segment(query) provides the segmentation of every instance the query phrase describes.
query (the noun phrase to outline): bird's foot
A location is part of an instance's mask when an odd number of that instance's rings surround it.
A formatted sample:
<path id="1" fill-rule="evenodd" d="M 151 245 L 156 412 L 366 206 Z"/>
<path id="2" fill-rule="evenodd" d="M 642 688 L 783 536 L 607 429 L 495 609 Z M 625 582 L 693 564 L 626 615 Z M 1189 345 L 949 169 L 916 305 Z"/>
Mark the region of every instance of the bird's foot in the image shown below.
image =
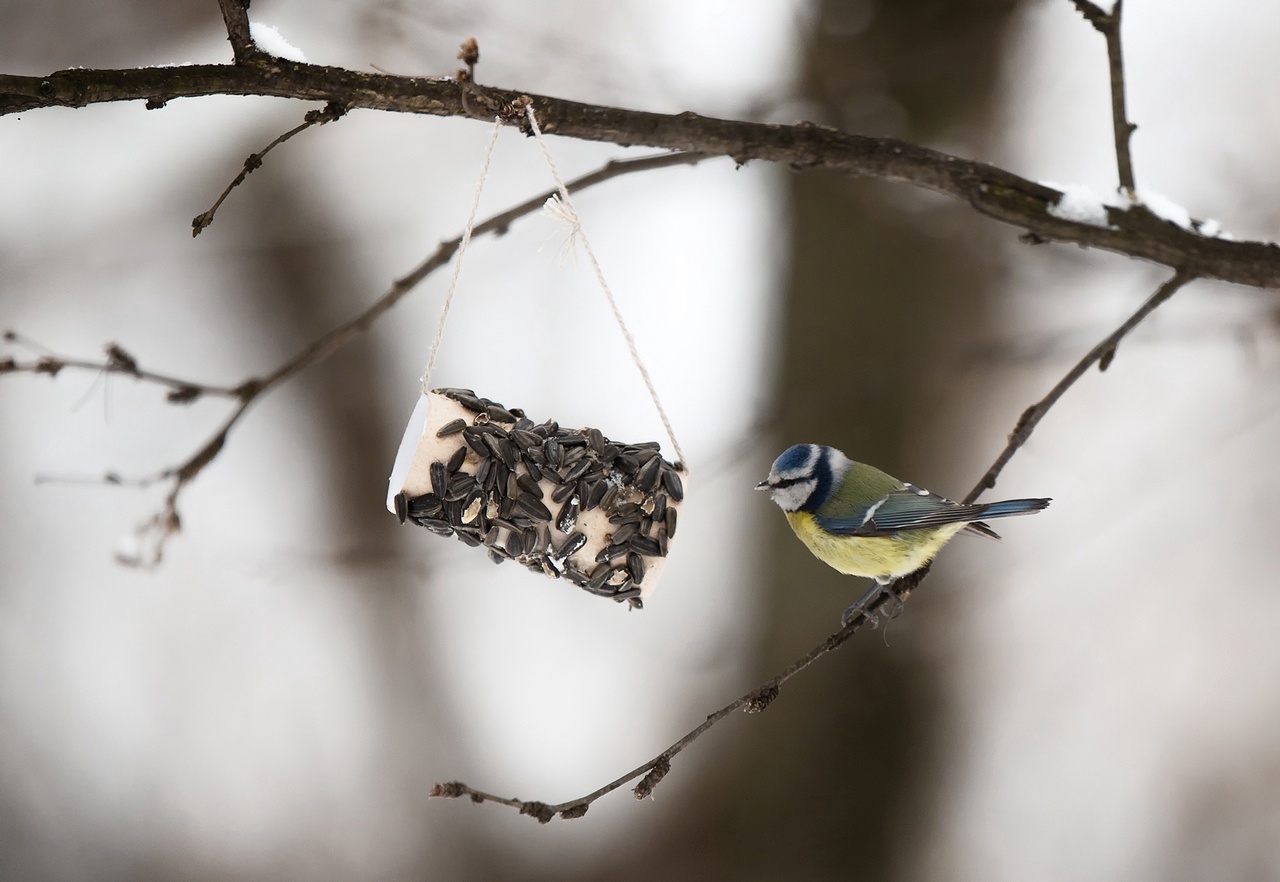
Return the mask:
<path id="1" fill-rule="evenodd" d="M 884 586 L 877 581 L 868 592 L 858 601 L 847 608 L 841 616 L 842 627 L 848 627 L 854 620 L 860 616 L 864 618 L 868 627 L 873 630 L 879 627 L 879 615 L 868 611 L 868 607 L 879 596 Z M 895 617 L 901 610 L 902 603 L 895 598 L 897 608 L 889 616 Z"/>

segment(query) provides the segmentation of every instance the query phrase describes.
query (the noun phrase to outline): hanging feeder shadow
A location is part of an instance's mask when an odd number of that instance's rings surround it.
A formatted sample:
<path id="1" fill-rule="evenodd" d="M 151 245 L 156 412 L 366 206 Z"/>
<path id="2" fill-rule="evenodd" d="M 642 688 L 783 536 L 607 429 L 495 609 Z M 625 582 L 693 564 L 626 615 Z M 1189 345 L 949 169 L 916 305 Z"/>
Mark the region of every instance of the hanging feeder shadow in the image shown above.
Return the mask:
<path id="1" fill-rule="evenodd" d="M 422 395 L 406 429 L 389 482 L 388 507 L 402 523 L 411 522 L 442 536 L 452 536 L 470 546 L 485 549 L 495 564 L 513 560 L 535 572 L 567 580 L 590 593 L 640 608 L 655 587 L 676 531 L 684 494 L 685 467 L 662 458 L 658 442 L 633 444 L 611 441 L 596 428 L 565 429 L 552 419 L 537 424 L 518 408 L 508 409 L 467 389 L 441 388 Z"/>

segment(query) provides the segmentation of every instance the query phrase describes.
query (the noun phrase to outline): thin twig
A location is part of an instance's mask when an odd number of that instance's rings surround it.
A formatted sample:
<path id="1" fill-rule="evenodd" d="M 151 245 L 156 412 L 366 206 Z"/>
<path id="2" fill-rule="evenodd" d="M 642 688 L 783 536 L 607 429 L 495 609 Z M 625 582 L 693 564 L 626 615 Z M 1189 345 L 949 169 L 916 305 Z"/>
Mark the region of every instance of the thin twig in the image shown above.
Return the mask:
<path id="1" fill-rule="evenodd" d="M 21 361 L 8 356 L 0 360 L 0 374 L 11 373 L 44 374 L 54 378 L 65 368 L 126 375 L 141 381 L 149 382 L 170 388 L 166 400 L 176 404 L 187 404 L 205 396 L 238 398 L 238 391 L 234 388 L 194 382 L 158 372 L 142 369 L 134 357 L 116 343 L 105 345 L 106 358 L 101 361 L 47 353 L 29 361 Z M 6 341 L 17 341 L 24 338 L 9 330 L 3 336 Z"/>
<path id="2" fill-rule="evenodd" d="M 491 794 L 457 781 L 434 785 L 429 795 L 434 797 L 453 798 L 467 796 L 475 803 L 492 802 L 511 807 L 545 824 L 557 816 L 567 820 L 582 817 L 596 800 L 643 776 L 632 792 L 636 799 L 647 798 L 669 770 L 672 759 L 723 719 L 743 708 L 748 713 L 760 713 L 778 697 L 782 685 L 825 655 L 839 648 L 864 626 L 877 620 L 881 611 L 896 616 L 905 601 L 928 573 L 926 566 L 888 586 L 860 612 L 852 616 L 846 625 L 764 684 L 743 695 L 711 714 L 700 724 L 659 754 L 631 771 L 587 795 L 554 805 L 538 801 L 528 801 Z"/>
<path id="3" fill-rule="evenodd" d="M 1010 434 L 1006 446 L 984 475 L 964 498 L 964 504 L 971 503 L 983 492 L 994 487 L 997 478 L 1015 454 L 1027 441 L 1038 424 L 1073 384 L 1078 381 L 1095 363 L 1102 372 L 1109 367 L 1120 341 L 1156 309 L 1196 277 L 1180 270 L 1165 282 L 1120 326 L 1086 354 L 1049 392 L 1045 397 L 1025 410 Z"/>
<path id="4" fill-rule="evenodd" d="M 1127 117 L 1121 31 L 1123 0 L 1116 0 L 1109 14 L 1089 0 L 1072 0 L 1077 9 L 1105 39 L 1108 53 L 1113 130 L 1120 188 L 1131 200 L 1136 196 L 1136 185 L 1130 146 L 1131 137 L 1137 126 L 1129 122 Z"/>
<path id="5" fill-rule="evenodd" d="M 334 121 L 346 114 L 345 108 L 337 102 L 329 101 L 323 109 L 309 111 L 305 114 L 303 123 L 286 132 L 275 139 L 259 152 L 250 154 L 245 160 L 240 172 L 222 192 L 210 209 L 194 218 L 192 222 L 192 236 L 196 237 L 211 224 L 218 209 L 234 188 L 238 186 L 254 171 L 261 166 L 267 153 L 306 129 Z"/>
<path id="6" fill-rule="evenodd" d="M 238 399 L 237 406 L 210 439 L 182 463 L 140 478 L 127 478 L 113 472 L 102 477 L 103 484 L 147 486 L 167 481 L 172 483 L 161 510 L 135 530 L 140 547 L 136 553 L 116 555 L 122 563 L 150 568 L 161 563 L 166 540 L 181 530 L 178 503 L 182 491 L 219 455 L 232 429 L 259 398 L 311 366 L 322 361 L 358 337 L 434 271 L 447 264 L 459 247 L 461 236 L 440 243 L 435 252 L 407 274 L 393 282 L 388 291 L 353 318 L 311 343 L 265 376 L 250 378 L 232 389 L 187 384 L 195 389 L 220 389 L 219 393 Z M 693 165 L 712 157 L 683 153 L 665 153 L 631 159 L 612 160 L 600 168 L 573 180 L 567 185 L 570 192 L 578 192 L 619 176 L 681 165 Z M 548 190 L 475 225 L 473 237 L 504 234 L 514 221 L 539 210 L 556 191 Z"/>

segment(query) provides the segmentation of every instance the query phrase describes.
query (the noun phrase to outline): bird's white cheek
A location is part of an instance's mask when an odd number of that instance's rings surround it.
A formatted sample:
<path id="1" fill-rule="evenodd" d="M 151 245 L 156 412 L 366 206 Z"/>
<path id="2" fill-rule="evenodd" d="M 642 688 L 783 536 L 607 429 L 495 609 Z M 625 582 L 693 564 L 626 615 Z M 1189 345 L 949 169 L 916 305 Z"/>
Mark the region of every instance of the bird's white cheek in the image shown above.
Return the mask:
<path id="1" fill-rule="evenodd" d="M 803 482 L 774 490 L 771 494 L 776 504 L 785 511 L 797 511 L 803 506 L 813 492 L 816 486 L 816 482 L 812 481 Z"/>

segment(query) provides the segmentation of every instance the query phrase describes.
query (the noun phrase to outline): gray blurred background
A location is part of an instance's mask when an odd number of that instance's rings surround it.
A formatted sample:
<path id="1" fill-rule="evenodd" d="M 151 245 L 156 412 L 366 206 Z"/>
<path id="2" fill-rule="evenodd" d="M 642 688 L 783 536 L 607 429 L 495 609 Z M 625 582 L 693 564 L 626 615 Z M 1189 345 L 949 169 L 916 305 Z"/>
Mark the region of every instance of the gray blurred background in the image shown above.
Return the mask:
<path id="1" fill-rule="evenodd" d="M 185 459 L 221 421 L 225 405 L 167 406 L 159 389 L 88 373 L 0 379 L 0 876 L 7 879 L 1265 879 L 1280 876 L 1280 654 L 1274 548 L 1280 489 L 1273 458 L 1280 432 L 1275 294 L 1201 283 L 1182 293 L 1122 346 L 1111 370 L 1083 378 L 1001 477 L 998 496 L 1052 495 L 1048 513 L 1008 525 L 1003 544 L 957 540 L 897 621 L 858 638 L 793 682 L 765 715 L 730 718 L 680 756 L 651 801 L 607 796 L 581 820 L 542 827 L 502 807 L 426 799 L 431 783 L 458 778 L 488 791 L 557 803 L 589 792 L 636 765 L 818 643 L 864 586 L 815 562 L 751 486 L 785 445 L 818 440 L 945 494 L 961 496 L 996 455 L 1018 415 L 1151 292 L 1162 272 L 1115 256 L 1026 244 L 960 205 L 901 186 L 720 160 L 611 182 L 580 196 L 578 207 L 693 467 L 686 517 L 659 592 L 638 614 L 399 525 L 384 509 L 385 483 L 448 280 L 439 272 L 357 343 L 261 401 L 182 500 L 184 530 L 154 573 L 114 565 L 113 550 L 159 506 L 163 492 L 33 479 L 150 472 Z M 300 121 L 307 107 L 276 99 L 211 98 L 28 113 L 0 119 L 0 322 L 63 354 L 90 355 L 116 340 L 151 369 L 228 385 L 265 372 L 365 305 L 463 224 L 488 131 L 481 123 L 356 112 L 275 151 L 194 242 L 188 230 L 251 152 Z M 1065 0 L 549 2 L 256 1 L 251 12 L 319 63 L 408 74 L 450 74 L 461 38 L 480 40 L 480 82 L 637 109 L 815 123 L 916 141 L 1040 179 L 1110 189 L 1114 183 L 1104 44 Z M 1128 0 L 1125 32 L 1138 183 L 1245 238 L 1277 239 L 1279 18 L 1265 3 Z M 434 380 L 631 441 L 662 431 L 586 265 L 557 259 L 562 231 L 535 216 L 470 250 Z M 230 55 L 214 1 L 0 2 L 0 68 L 12 73 L 227 60 Z M 504 131 L 480 212 L 496 212 L 550 186 L 534 144 Z M 566 177 L 644 151 L 550 139 Z M 529 363 L 501 344 L 513 332 L 560 340 Z"/>

